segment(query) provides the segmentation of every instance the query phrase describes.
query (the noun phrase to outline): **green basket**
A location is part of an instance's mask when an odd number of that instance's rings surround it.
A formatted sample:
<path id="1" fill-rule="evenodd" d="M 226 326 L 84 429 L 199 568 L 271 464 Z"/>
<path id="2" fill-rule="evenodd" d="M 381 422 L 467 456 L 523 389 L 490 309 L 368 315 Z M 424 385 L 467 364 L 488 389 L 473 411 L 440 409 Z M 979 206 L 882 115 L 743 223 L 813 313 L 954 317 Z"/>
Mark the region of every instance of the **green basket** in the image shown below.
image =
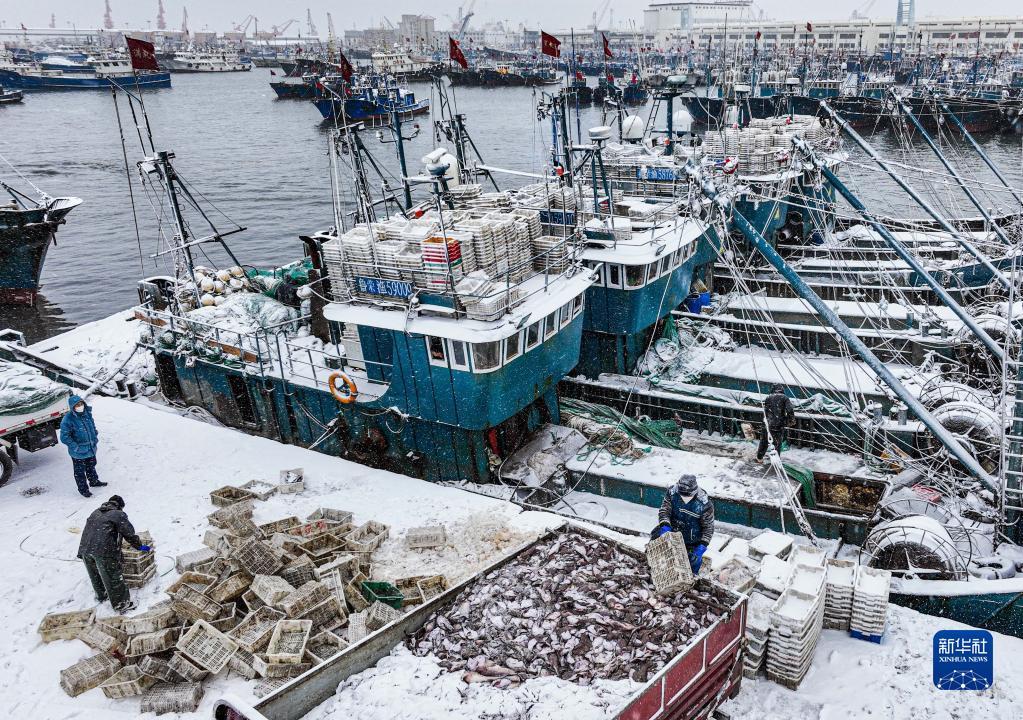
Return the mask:
<path id="1" fill-rule="evenodd" d="M 361 592 L 370 604 L 376 601 L 378 601 L 397 609 L 401 609 L 403 603 L 404 597 L 399 589 L 390 583 L 384 582 L 380 582 L 364 581 L 361 586 Z"/>

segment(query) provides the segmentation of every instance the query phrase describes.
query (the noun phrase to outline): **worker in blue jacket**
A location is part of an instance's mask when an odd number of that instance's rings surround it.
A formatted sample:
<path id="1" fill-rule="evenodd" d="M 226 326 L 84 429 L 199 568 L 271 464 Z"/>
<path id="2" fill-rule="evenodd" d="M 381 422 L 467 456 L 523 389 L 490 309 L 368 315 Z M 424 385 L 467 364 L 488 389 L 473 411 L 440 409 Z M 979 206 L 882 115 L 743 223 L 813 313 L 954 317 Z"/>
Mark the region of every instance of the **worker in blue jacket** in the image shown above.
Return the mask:
<path id="1" fill-rule="evenodd" d="M 713 502 L 704 490 L 699 487 L 695 476 L 691 474 L 682 474 L 679 479 L 667 492 L 660 508 L 658 516 L 659 525 L 651 534 L 652 540 L 668 532 L 678 532 L 682 534 L 686 546 L 689 551 L 689 562 L 694 573 L 698 573 L 702 564 L 702 558 L 713 536 L 715 521 Z"/>
<path id="2" fill-rule="evenodd" d="M 96 471 L 96 457 L 98 445 L 98 432 L 92 414 L 92 409 L 81 396 L 73 395 L 68 400 L 70 411 L 61 419 L 60 432 L 60 441 L 67 446 L 69 454 L 73 462 L 74 476 L 79 492 L 83 497 L 90 498 L 92 494 L 89 488 L 107 486 L 106 482 L 101 482 Z"/>

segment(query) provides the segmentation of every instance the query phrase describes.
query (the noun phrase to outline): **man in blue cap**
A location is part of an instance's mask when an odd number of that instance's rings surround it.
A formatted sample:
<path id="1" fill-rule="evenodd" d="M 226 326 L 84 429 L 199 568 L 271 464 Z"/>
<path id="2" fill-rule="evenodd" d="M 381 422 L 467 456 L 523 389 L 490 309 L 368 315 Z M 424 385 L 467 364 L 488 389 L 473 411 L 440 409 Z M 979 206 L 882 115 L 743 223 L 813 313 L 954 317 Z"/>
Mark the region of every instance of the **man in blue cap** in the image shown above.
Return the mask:
<path id="1" fill-rule="evenodd" d="M 667 492 L 660 508 L 658 516 L 659 524 L 651 534 L 652 540 L 668 532 L 680 532 L 688 549 L 691 567 L 694 573 L 698 573 L 702 563 L 702 558 L 713 535 L 715 522 L 713 502 L 704 490 L 699 487 L 695 476 L 691 474 L 682 474 L 679 479 Z"/>

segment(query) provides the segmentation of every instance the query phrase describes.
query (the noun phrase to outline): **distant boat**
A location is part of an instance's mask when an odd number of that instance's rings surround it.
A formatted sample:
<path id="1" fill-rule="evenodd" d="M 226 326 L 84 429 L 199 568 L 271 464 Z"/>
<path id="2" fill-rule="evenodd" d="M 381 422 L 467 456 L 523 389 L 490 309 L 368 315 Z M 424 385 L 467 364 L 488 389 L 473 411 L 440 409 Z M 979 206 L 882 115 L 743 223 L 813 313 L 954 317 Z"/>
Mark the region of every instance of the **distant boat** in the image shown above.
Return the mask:
<path id="1" fill-rule="evenodd" d="M 13 104 L 22 102 L 23 98 L 23 93 L 19 90 L 7 90 L 0 86 L 0 105 Z"/>
<path id="2" fill-rule="evenodd" d="M 0 85 L 23 90 L 64 90 L 109 89 L 112 81 L 119 85 L 131 87 L 141 86 L 147 88 L 169 88 L 171 84 L 170 73 L 161 71 L 138 71 L 134 74 L 126 60 L 117 58 L 110 59 L 92 59 L 88 61 L 92 71 L 88 73 L 67 73 L 57 70 L 46 70 L 38 66 L 28 65 L 15 69 L 9 66 L 0 66 Z"/>
<path id="3" fill-rule="evenodd" d="M 0 205 L 0 304 L 30 305 L 34 303 L 44 262 L 51 242 L 55 242 L 55 232 L 64 223 L 68 213 L 83 202 L 77 197 L 52 198 L 41 193 L 38 201 L 0 181 L 0 190 L 6 191 L 12 199 L 6 204 Z"/>
<path id="4" fill-rule="evenodd" d="M 323 96 L 312 100 L 325 120 L 341 116 L 342 107 L 346 117 L 351 120 L 368 122 L 372 123 L 389 121 L 391 113 L 396 109 L 404 120 L 430 111 L 429 99 L 417 100 L 412 92 L 397 86 L 388 87 L 367 85 L 353 88 L 351 94 L 343 101 L 333 96 Z"/>
<path id="5" fill-rule="evenodd" d="M 170 72 L 179 73 L 210 73 L 233 72 L 243 72 L 252 70 L 252 61 L 223 53 L 180 52 L 175 54 L 172 59 L 166 60 L 162 63 Z"/>

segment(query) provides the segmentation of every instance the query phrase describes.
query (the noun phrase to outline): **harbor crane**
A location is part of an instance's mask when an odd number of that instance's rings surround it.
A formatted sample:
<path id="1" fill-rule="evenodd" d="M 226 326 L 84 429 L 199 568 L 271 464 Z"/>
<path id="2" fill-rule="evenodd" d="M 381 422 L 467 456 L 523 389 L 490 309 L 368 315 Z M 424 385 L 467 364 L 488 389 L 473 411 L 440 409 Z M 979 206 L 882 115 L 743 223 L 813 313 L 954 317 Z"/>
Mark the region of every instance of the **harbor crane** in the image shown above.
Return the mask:
<path id="1" fill-rule="evenodd" d="M 166 22 L 164 5 L 162 0 L 158 0 L 158 11 L 156 20 L 157 30 L 166 30 Z"/>
<path id="2" fill-rule="evenodd" d="M 867 2 L 852 11 L 849 20 L 868 19 L 869 17 L 869 12 L 877 0 L 867 0 Z"/>
<path id="3" fill-rule="evenodd" d="M 592 29 L 597 31 L 606 16 L 612 0 L 604 0 L 603 4 L 599 8 L 598 10 L 594 10 L 592 17 Z"/>
<path id="4" fill-rule="evenodd" d="M 281 35 L 289 29 L 294 23 L 299 21 L 296 19 L 290 19 L 282 26 L 273 25 L 271 32 L 272 36 L 276 38 Z"/>
<path id="5" fill-rule="evenodd" d="M 103 24 L 105 29 L 113 29 L 114 25 L 111 6 L 109 0 L 105 0 L 105 8 Z"/>
<path id="6" fill-rule="evenodd" d="M 235 32 L 246 33 L 249 27 L 256 19 L 254 15 L 250 14 L 240 23 L 233 24 L 233 29 Z"/>
<path id="7" fill-rule="evenodd" d="M 56 28 L 56 23 L 55 14 L 51 13 L 50 23 L 49 26 L 51 29 Z"/>
<path id="8" fill-rule="evenodd" d="M 185 37 L 189 36 L 187 7 L 183 6 L 182 11 L 183 11 L 181 28 L 181 32 Z"/>
<path id="9" fill-rule="evenodd" d="M 318 32 L 315 24 L 312 17 L 311 9 L 307 8 L 307 33 L 310 38 L 318 36 Z"/>

